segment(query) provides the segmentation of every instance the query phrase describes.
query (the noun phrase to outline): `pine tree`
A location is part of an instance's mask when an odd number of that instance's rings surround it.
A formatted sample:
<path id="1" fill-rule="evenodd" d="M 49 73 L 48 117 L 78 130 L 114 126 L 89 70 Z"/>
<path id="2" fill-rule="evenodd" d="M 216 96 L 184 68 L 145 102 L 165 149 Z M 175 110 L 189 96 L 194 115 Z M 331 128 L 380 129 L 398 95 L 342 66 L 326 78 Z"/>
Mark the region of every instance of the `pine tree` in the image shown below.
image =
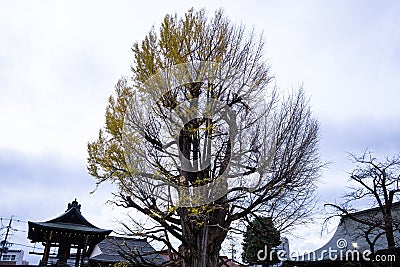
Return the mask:
<path id="1" fill-rule="evenodd" d="M 280 244 L 280 234 L 278 230 L 274 227 L 273 222 L 271 217 L 257 217 L 248 225 L 246 233 L 244 234 L 243 251 L 242 258 L 245 262 L 252 263 L 261 263 L 267 266 L 270 264 L 279 263 L 276 253 L 272 252 L 272 249 Z M 266 260 L 259 260 L 258 255 L 266 256 Z M 264 251 L 260 254 L 259 251 Z"/>

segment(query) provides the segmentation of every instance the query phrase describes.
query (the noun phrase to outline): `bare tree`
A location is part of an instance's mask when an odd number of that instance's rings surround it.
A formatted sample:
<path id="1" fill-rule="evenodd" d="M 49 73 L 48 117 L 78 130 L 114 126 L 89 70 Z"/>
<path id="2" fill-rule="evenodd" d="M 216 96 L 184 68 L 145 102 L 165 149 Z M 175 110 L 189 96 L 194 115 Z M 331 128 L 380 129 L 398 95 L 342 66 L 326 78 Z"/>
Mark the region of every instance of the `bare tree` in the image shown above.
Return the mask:
<path id="1" fill-rule="evenodd" d="M 357 223 L 358 228 L 353 230 L 359 233 L 359 237 L 363 237 L 368 244 L 371 252 L 376 252 L 376 244 L 380 237 L 384 236 L 387 242 L 388 250 L 390 254 L 395 254 L 397 241 L 394 232 L 399 231 L 400 222 L 398 197 L 400 192 L 399 182 L 400 182 L 400 155 L 388 156 L 383 160 L 379 160 L 374 157 L 371 152 L 367 151 L 360 157 L 351 154 L 353 161 L 357 166 L 350 176 L 349 181 L 351 182 L 350 191 L 343 196 L 344 203 L 340 204 L 326 204 L 336 209 L 342 216 L 346 216 Z M 354 207 L 361 204 L 369 204 L 376 208 L 371 209 L 367 214 Z"/>
<path id="2" fill-rule="evenodd" d="M 239 221 L 250 221 L 257 215 L 272 216 L 278 223 L 278 229 L 290 230 L 298 219 L 301 224 L 308 215 L 307 209 L 315 195 L 315 187 L 321 166 L 318 153 L 318 123 L 312 116 L 302 89 L 286 97 L 278 95 L 276 87 L 270 85 L 272 78 L 269 73 L 269 68 L 263 60 L 263 41 L 252 32 L 246 33 L 244 27 L 234 25 L 218 10 L 212 19 L 208 19 L 204 10 L 196 11 L 191 10 L 182 18 L 166 15 L 158 35 L 153 29 L 141 44 L 137 43 L 133 46 L 134 58 L 132 85 L 124 77 L 117 83 L 115 96 L 111 97 L 107 108 L 105 129 L 100 131 L 98 139 L 88 145 L 88 169 L 90 174 L 98 179 L 98 183 L 109 181 L 118 185 L 118 205 L 135 209 L 152 219 L 152 224 L 125 224 L 127 231 L 165 244 L 173 260 L 167 264 L 185 266 L 219 266 L 218 257 L 222 242 Z M 174 242 L 181 243 L 177 249 Z"/>

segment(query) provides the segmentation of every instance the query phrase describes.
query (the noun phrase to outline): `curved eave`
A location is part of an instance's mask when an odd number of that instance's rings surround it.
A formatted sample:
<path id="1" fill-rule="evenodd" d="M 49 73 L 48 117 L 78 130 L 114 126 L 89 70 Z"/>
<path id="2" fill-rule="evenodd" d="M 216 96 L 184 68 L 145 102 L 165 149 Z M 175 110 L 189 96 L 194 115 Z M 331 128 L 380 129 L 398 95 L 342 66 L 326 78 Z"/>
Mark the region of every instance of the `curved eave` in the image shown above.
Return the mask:
<path id="1" fill-rule="evenodd" d="M 95 227 L 92 227 L 84 225 L 68 223 L 52 222 L 28 222 L 29 229 L 28 230 L 28 238 L 32 240 L 32 242 L 37 242 L 48 241 L 52 239 L 55 241 L 61 237 L 66 238 L 70 237 L 73 238 L 79 238 L 83 239 L 85 235 L 86 236 L 93 240 L 97 240 L 101 241 L 113 231 L 111 230 L 107 230 Z"/>

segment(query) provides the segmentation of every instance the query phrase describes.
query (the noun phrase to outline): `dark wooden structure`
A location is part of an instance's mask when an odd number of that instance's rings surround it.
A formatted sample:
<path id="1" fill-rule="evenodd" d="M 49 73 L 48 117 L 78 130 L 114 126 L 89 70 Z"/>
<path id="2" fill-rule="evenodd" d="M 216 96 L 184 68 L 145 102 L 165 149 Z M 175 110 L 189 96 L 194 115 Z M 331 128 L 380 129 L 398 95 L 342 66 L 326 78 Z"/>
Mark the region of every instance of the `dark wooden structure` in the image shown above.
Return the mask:
<path id="1" fill-rule="evenodd" d="M 80 209 L 81 207 L 75 199 L 73 202 L 68 204 L 68 208 L 64 214 L 54 219 L 43 222 L 28 222 L 28 237 L 32 243 L 41 242 L 44 246 L 44 251 L 42 259 L 40 263 L 41 266 L 54 264 L 58 266 L 64 266 L 69 265 L 71 260 L 74 260 L 74 266 L 76 267 L 85 265 L 95 245 L 105 239 L 112 231 L 98 228 L 87 221 L 82 215 Z M 49 262 L 50 250 L 55 247 L 58 248 L 56 263 Z M 71 253 L 71 249 L 75 249 L 76 253 Z"/>

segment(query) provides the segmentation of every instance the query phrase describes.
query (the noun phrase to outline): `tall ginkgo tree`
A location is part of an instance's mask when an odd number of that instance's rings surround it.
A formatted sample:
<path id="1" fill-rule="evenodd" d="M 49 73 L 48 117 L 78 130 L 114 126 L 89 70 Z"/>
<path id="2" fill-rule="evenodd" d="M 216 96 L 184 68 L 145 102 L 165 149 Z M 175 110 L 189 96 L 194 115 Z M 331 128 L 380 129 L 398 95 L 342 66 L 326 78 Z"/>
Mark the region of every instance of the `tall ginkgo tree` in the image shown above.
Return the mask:
<path id="1" fill-rule="evenodd" d="M 315 186 L 321 166 L 318 153 L 318 122 L 313 119 L 302 89 L 285 96 L 271 83 L 273 79 L 263 55 L 264 48 L 263 37 L 234 24 L 225 17 L 222 11 L 218 11 L 209 19 L 205 11 L 189 10 L 182 18 L 172 15 L 166 15 L 158 32 L 152 29 L 142 42 L 133 45 L 132 78 L 121 78 L 107 106 L 105 127 L 101 129 L 97 140 L 88 144 L 88 171 L 100 183 L 108 181 L 117 185 L 118 204 L 138 211 L 148 217 L 153 222 L 145 225 L 133 221 L 123 223 L 130 232 L 164 244 L 171 259 L 163 265 L 200 267 L 220 265 L 219 254 L 222 244 L 228 233 L 236 226 L 253 220 L 255 215 L 270 216 L 279 231 L 286 231 L 296 224 L 305 222 L 314 201 Z"/>

